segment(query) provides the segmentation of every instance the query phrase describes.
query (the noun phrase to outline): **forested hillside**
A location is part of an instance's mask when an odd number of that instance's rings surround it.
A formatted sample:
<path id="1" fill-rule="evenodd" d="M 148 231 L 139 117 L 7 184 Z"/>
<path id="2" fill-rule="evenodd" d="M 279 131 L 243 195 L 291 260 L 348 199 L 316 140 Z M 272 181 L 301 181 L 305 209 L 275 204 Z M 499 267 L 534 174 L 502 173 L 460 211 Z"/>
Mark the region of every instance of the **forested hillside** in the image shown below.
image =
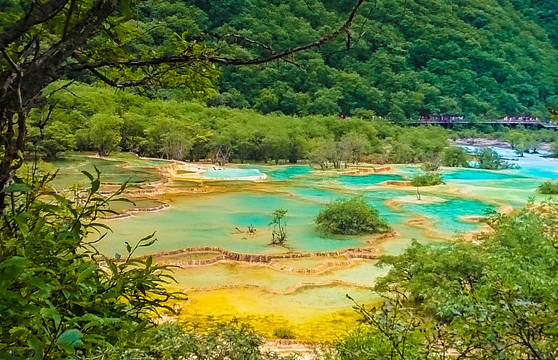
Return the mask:
<path id="1" fill-rule="evenodd" d="M 349 34 L 315 51 L 304 52 L 289 60 L 264 66 L 226 67 L 218 84 L 220 93 L 209 100 L 209 105 L 225 105 L 233 107 L 252 107 L 264 113 L 279 112 L 286 114 L 353 114 L 366 110 L 400 121 L 431 113 L 462 113 L 468 116 L 487 117 L 529 113 L 543 117 L 548 117 L 547 107 L 558 107 L 558 49 L 557 3 L 552 0 L 384 0 L 369 2 L 361 11 Z M 307 43 L 338 26 L 353 4 L 353 1 L 287 0 L 238 0 L 182 0 L 142 2 L 135 11 L 142 28 L 149 32 L 153 46 L 159 46 L 171 40 L 173 32 L 188 31 L 188 37 L 202 39 L 221 54 L 240 56 L 261 55 Z"/>
<path id="2" fill-rule="evenodd" d="M 322 168 L 363 161 L 379 163 L 415 163 L 428 162 L 456 166 L 448 141 L 451 137 L 478 137 L 489 136 L 505 140 L 520 154 L 537 148 L 541 142 L 558 144 L 558 132 L 551 130 L 532 131 L 521 129 L 482 127 L 450 131 L 437 127 L 406 127 L 368 116 L 340 120 L 337 116 L 311 115 L 302 117 L 277 114 L 262 115 L 250 109 L 211 108 L 198 103 L 171 99 L 152 99 L 127 91 L 119 91 L 102 84 L 91 85 L 74 83 L 64 87 L 67 82 L 61 81 L 54 84 L 45 91 L 50 104 L 31 112 L 28 133 L 29 145 L 28 150 L 32 155 L 36 152 L 46 159 L 62 158 L 67 151 L 95 151 L 104 156 L 118 150 L 135 153 L 143 156 L 192 161 L 211 159 L 219 152 L 224 162 L 268 161 L 293 163 L 304 160 Z M 553 150 L 558 154 L 558 145 Z"/>

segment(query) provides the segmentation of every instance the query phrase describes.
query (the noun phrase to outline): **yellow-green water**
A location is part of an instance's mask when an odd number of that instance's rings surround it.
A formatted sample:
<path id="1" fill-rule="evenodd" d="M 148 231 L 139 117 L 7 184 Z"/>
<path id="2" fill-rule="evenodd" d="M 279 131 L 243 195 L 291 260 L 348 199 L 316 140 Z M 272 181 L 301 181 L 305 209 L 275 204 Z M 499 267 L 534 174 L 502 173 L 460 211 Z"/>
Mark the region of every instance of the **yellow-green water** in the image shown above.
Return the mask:
<path id="1" fill-rule="evenodd" d="M 520 206 L 532 198 L 545 199 L 534 191 L 546 178 L 558 177 L 558 163 L 537 157 L 523 160 L 524 168 L 499 172 L 468 169 L 442 169 L 445 185 L 420 188 L 420 201 L 415 188 L 382 185 L 381 181 L 405 179 L 420 171 L 417 166 L 397 166 L 394 175 L 345 176 L 312 172 L 308 166 L 242 166 L 243 171 L 229 172 L 243 174 L 252 167 L 269 176 L 265 182 L 220 181 L 201 184 L 190 182 L 171 182 L 164 186 L 170 192 L 163 196 L 145 197 L 138 201 L 138 207 L 150 208 L 162 201 L 170 204 L 170 208 L 161 212 L 135 213 L 129 218 L 106 221 L 113 231 L 98 243 L 98 248 L 106 254 L 125 253 L 124 241 L 131 242 L 155 231 L 158 241 L 150 248 L 141 248 L 140 255 L 193 247 L 212 246 L 239 253 L 266 254 L 336 252 L 340 255 L 273 260 L 280 265 L 299 269 L 293 272 L 262 264 L 220 262 L 210 265 L 186 267 L 175 270 L 176 288 L 187 290 L 190 299 L 183 306 L 182 319 L 199 322 L 236 317 L 248 321 L 270 336 L 273 327 L 292 326 L 299 338 L 312 339 L 313 330 L 322 327 L 326 338 L 334 337 L 355 324 L 357 317 L 350 309 L 353 303 L 344 295 L 348 294 L 360 303 L 372 303 L 377 300 L 371 289 L 376 278 L 388 271 L 375 266 L 375 260 L 363 260 L 326 270 L 323 264 L 347 261 L 342 251 L 352 248 L 372 247 L 383 253 L 397 254 L 403 251 L 414 238 L 422 242 L 447 240 L 479 228 L 479 224 L 467 221 L 467 217 L 479 216 L 505 205 Z M 370 236 L 331 237 L 318 233 L 313 224 L 314 217 L 329 201 L 360 194 L 381 213 L 397 233 L 396 237 L 380 241 Z M 128 155 L 105 160 L 75 155 L 67 161 L 53 164 L 62 167 L 57 186 L 67 186 L 78 178 L 79 171 L 96 164 L 109 178 L 104 181 L 119 182 L 134 176 L 138 181 L 152 181 L 160 178 L 157 172 L 158 161 L 141 160 Z M 271 246 L 270 214 L 277 208 L 287 209 L 287 247 Z M 174 254 L 164 259 L 171 262 L 204 261 L 213 258 L 217 253 Z M 174 194 L 177 189 L 194 189 L 199 186 L 205 186 L 213 192 Z M 257 229 L 253 235 L 247 232 L 248 226 Z M 301 268 L 314 269 L 306 273 L 299 272 Z"/>

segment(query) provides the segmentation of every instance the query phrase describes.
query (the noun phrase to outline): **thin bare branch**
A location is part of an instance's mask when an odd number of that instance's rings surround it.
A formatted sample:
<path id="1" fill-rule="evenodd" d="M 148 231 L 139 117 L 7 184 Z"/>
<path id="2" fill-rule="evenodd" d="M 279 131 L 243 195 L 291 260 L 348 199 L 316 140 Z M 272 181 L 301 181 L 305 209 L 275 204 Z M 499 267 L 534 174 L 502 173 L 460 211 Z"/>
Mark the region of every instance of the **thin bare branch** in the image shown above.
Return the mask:
<path id="1" fill-rule="evenodd" d="M 252 45 L 255 45 L 268 51 L 273 54 L 277 54 L 277 51 L 271 47 L 271 46 L 255 40 L 251 39 L 239 34 L 229 34 L 221 35 L 213 33 L 208 33 L 208 35 L 212 36 L 219 40 L 222 40 L 226 38 L 232 38 L 236 40 L 239 42 L 243 41 Z"/>

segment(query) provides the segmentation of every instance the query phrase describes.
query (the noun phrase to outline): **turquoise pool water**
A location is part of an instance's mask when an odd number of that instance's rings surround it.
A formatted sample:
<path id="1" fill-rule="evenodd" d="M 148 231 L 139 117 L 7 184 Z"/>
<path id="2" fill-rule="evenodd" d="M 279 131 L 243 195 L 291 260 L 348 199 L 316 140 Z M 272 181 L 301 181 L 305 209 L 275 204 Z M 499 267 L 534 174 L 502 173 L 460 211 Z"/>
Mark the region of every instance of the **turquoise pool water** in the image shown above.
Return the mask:
<path id="1" fill-rule="evenodd" d="M 516 159 L 522 168 L 497 172 L 471 169 L 440 169 L 446 185 L 421 189 L 422 200 L 417 200 L 415 187 L 381 186 L 384 180 L 400 180 L 421 173 L 420 166 L 397 166 L 395 174 L 374 174 L 366 176 L 347 176 L 313 171 L 306 165 L 256 166 L 248 164 L 223 170 L 209 170 L 204 176 L 216 180 L 267 175 L 267 182 L 206 181 L 217 192 L 204 194 L 168 195 L 164 200 L 170 203 L 171 209 L 154 213 L 139 213 L 129 218 L 106 222 L 113 230 L 97 246 L 104 254 L 125 253 L 125 241 L 132 243 L 155 230 L 158 240 L 152 247 L 139 249 L 144 254 L 196 246 L 215 246 L 238 252 L 265 254 L 269 253 L 335 251 L 351 248 L 370 246 L 380 249 L 382 253 L 399 254 L 415 239 L 424 242 L 442 241 L 436 234 L 449 239 L 460 233 L 477 229 L 479 225 L 463 221 L 463 217 L 483 215 L 486 210 L 493 210 L 502 205 L 522 206 L 530 197 L 542 198 L 534 190 L 546 178 L 558 178 L 558 162 L 531 155 Z M 263 266 L 251 267 L 241 263 L 216 264 L 210 266 L 179 269 L 175 273 L 180 287 L 191 289 L 207 289 L 213 287 L 239 286 L 219 291 L 190 291 L 192 303 L 210 314 L 243 311 L 259 314 L 272 312 L 288 319 L 301 318 L 329 309 L 349 309 L 352 303 L 343 296 L 348 292 L 364 303 L 373 298 L 368 288 L 388 270 L 376 268 L 374 261 L 364 261 L 352 267 L 332 269 L 320 274 L 291 273 Z M 400 235 L 396 238 L 370 244 L 371 236 L 352 236 L 342 237 L 326 236 L 317 232 L 313 222 L 316 216 L 329 202 L 361 194 Z M 63 172 L 75 175 L 88 166 L 99 165 L 104 173 L 115 179 L 127 177 L 149 178 L 157 171 L 149 166 L 158 165 L 152 161 L 142 168 L 142 161 L 131 159 L 108 161 L 88 158 L 60 164 Z M 271 246 L 271 213 L 280 207 L 287 210 L 287 247 Z M 197 183 L 174 182 L 166 185 L 174 190 L 181 187 L 195 188 Z M 315 267 L 327 262 L 328 258 L 298 262 Z M 418 218 L 430 220 L 423 225 L 408 221 Z M 246 233 L 249 226 L 257 228 L 254 236 Z M 223 302 L 231 307 L 223 311 Z"/>
<path id="2" fill-rule="evenodd" d="M 505 171 L 492 171 L 486 170 L 464 169 L 448 169 L 443 171 L 442 176 L 443 180 L 446 181 L 456 180 L 463 181 L 495 180 L 497 181 L 508 180 L 523 179 L 527 177 L 519 172 L 512 172 L 511 170 Z"/>
<path id="3" fill-rule="evenodd" d="M 245 166 L 258 169 L 259 171 L 268 175 L 268 180 L 275 181 L 282 181 L 294 179 L 305 175 L 309 175 L 312 170 L 310 166 L 306 165 L 289 165 L 267 166 L 255 166 L 247 165 Z"/>
<path id="4" fill-rule="evenodd" d="M 516 174 L 524 176 L 528 176 L 551 179 L 558 179 L 558 159 L 552 158 L 547 158 L 541 155 L 545 154 L 524 154 L 523 156 L 519 156 L 514 150 L 505 148 L 494 148 L 495 151 L 503 157 L 511 164 L 515 165 L 520 168 L 507 171 L 511 174 Z M 467 146 L 466 145 L 465 149 L 473 154 L 479 147 Z"/>
<path id="5" fill-rule="evenodd" d="M 114 221 L 109 224 L 114 232 L 99 244 L 100 250 L 121 252 L 124 248 L 124 241 L 129 241 L 156 230 L 159 241 L 150 249 L 141 249 L 145 252 L 162 251 L 195 246 L 217 246 L 233 251 L 249 253 L 265 253 L 290 250 L 303 252 L 332 251 L 364 246 L 366 237 L 336 237 L 326 236 L 316 231 L 313 221 L 316 216 L 331 200 L 351 196 L 326 190 L 303 188 L 292 188 L 289 193 L 269 194 L 236 193 L 216 194 L 177 199 L 169 210 L 157 213 L 141 214 L 128 219 Z M 491 207 L 481 202 L 472 200 L 453 199 L 433 204 L 412 204 L 402 203 L 400 210 L 396 211 L 384 205 L 387 199 L 396 199 L 409 194 L 395 191 L 386 192 L 376 191 L 364 192 L 365 197 L 396 230 L 407 219 L 419 214 L 435 221 L 434 229 L 442 233 L 450 233 L 471 230 L 476 226 L 458 220 L 461 216 L 482 215 L 484 210 Z M 287 209 L 288 235 L 288 249 L 274 247 L 269 245 L 271 238 L 271 213 L 278 208 Z M 257 229 L 256 235 L 246 235 L 237 230 L 245 231 L 251 225 Z"/>
<path id="6" fill-rule="evenodd" d="M 339 183 L 345 186 L 361 186 L 374 185 L 389 180 L 402 180 L 403 178 L 402 176 L 398 175 L 374 174 L 364 176 L 340 176 Z"/>
<path id="7" fill-rule="evenodd" d="M 211 169 L 206 171 L 201 174 L 205 177 L 215 179 L 238 179 L 245 178 L 260 177 L 265 175 L 257 169 L 248 169 L 228 168 L 223 169 Z"/>
<path id="8" fill-rule="evenodd" d="M 216 246 L 237 252 L 256 253 L 285 252 L 289 249 L 270 246 L 271 238 L 271 213 L 278 208 L 288 209 L 288 246 L 294 251 L 332 251 L 364 245 L 362 238 L 327 238 L 318 233 L 313 225 L 313 219 L 323 205 L 315 204 L 281 194 L 269 194 L 231 193 L 229 194 L 216 194 L 178 199 L 172 203 L 171 209 L 157 213 L 141 214 L 131 218 L 113 221 L 108 224 L 114 231 L 99 243 L 100 250 L 110 253 L 123 251 L 125 248 L 124 241 L 130 241 L 155 231 L 159 241 L 149 249 L 141 249 L 144 253 L 196 246 Z M 246 231 L 249 225 L 257 228 L 256 236 L 250 236 L 237 230 Z"/>

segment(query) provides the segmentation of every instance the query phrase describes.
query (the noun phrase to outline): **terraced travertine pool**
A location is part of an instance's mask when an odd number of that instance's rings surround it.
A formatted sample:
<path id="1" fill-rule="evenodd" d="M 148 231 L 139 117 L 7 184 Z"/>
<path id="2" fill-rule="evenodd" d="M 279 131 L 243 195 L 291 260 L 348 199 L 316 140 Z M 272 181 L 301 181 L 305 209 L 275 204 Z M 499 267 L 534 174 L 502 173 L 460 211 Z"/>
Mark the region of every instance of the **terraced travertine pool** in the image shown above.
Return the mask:
<path id="1" fill-rule="evenodd" d="M 104 254 L 125 253 L 124 241 L 133 242 L 155 231 L 158 241 L 150 248 L 141 248 L 139 255 L 156 254 L 156 261 L 181 265 L 174 273 L 177 283 L 173 287 L 185 290 L 190 299 L 183 304 L 182 319 L 193 322 L 237 318 L 250 323 L 266 335 L 272 336 L 274 327 L 291 326 L 300 339 L 312 340 L 316 329 L 322 328 L 320 339 L 337 336 L 355 323 L 357 316 L 351 310 L 352 302 L 344 295 L 348 294 L 360 303 L 372 303 L 377 300 L 371 290 L 376 278 L 385 274 L 388 269 L 378 268 L 373 257 L 380 254 L 397 254 L 404 250 L 414 238 L 422 242 L 449 240 L 463 233 L 480 229 L 474 218 L 505 206 L 519 207 L 531 198 L 539 200 L 547 197 L 536 194 L 535 189 L 545 179 L 558 177 L 558 161 L 534 155 L 519 158 L 505 149 L 499 149 L 505 156 L 514 159 L 522 168 L 495 172 L 471 169 L 441 169 L 445 185 L 420 189 L 420 201 L 413 187 L 382 185 L 385 180 L 402 180 L 419 171 L 417 166 L 394 166 L 392 173 L 352 176 L 316 171 L 307 166 L 280 166 L 242 165 L 209 173 L 206 180 L 198 182 L 171 181 L 160 185 L 163 190 L 139 199 L 138 206 L 151 207 L 162 202 L 170 204 L 170 208 L 157 212 L 134 213 L 131 217 L 106 221 L 113 231 L 97 244 Z M 390 224 L 397 234 L 383 239 L 372 236 L 328 237 L 317 232 L 313 224 L 314 217 L 329 201 L 361 194 Z M 126 156 L 110 160 L 86 158 L 82 155 L 76 155 L 67 161 L 55 164 L 65 175 L 57 186 L 67 186 L 81 170 L 95 164 L 107 172 L 106 182 L 119 182 L 131 176 L 143 181 L 154 181 L 161 178 L 156 168 L 165 162 L 142 160 Z M 277 208 L 287 209 L 288 238 L 286 247 L 270 246 L 270 214 Z M 223 181 L 235 176 L 243 177 L 266 173 L 267 180 L 256 182 Z M 184 193 L 176 193 L 181 188 L 190 190 Z M 248 233 L 248 227 L 253 227 L 256 232 Z M 265 255 L 264 260 L 253 255 Z"/>

